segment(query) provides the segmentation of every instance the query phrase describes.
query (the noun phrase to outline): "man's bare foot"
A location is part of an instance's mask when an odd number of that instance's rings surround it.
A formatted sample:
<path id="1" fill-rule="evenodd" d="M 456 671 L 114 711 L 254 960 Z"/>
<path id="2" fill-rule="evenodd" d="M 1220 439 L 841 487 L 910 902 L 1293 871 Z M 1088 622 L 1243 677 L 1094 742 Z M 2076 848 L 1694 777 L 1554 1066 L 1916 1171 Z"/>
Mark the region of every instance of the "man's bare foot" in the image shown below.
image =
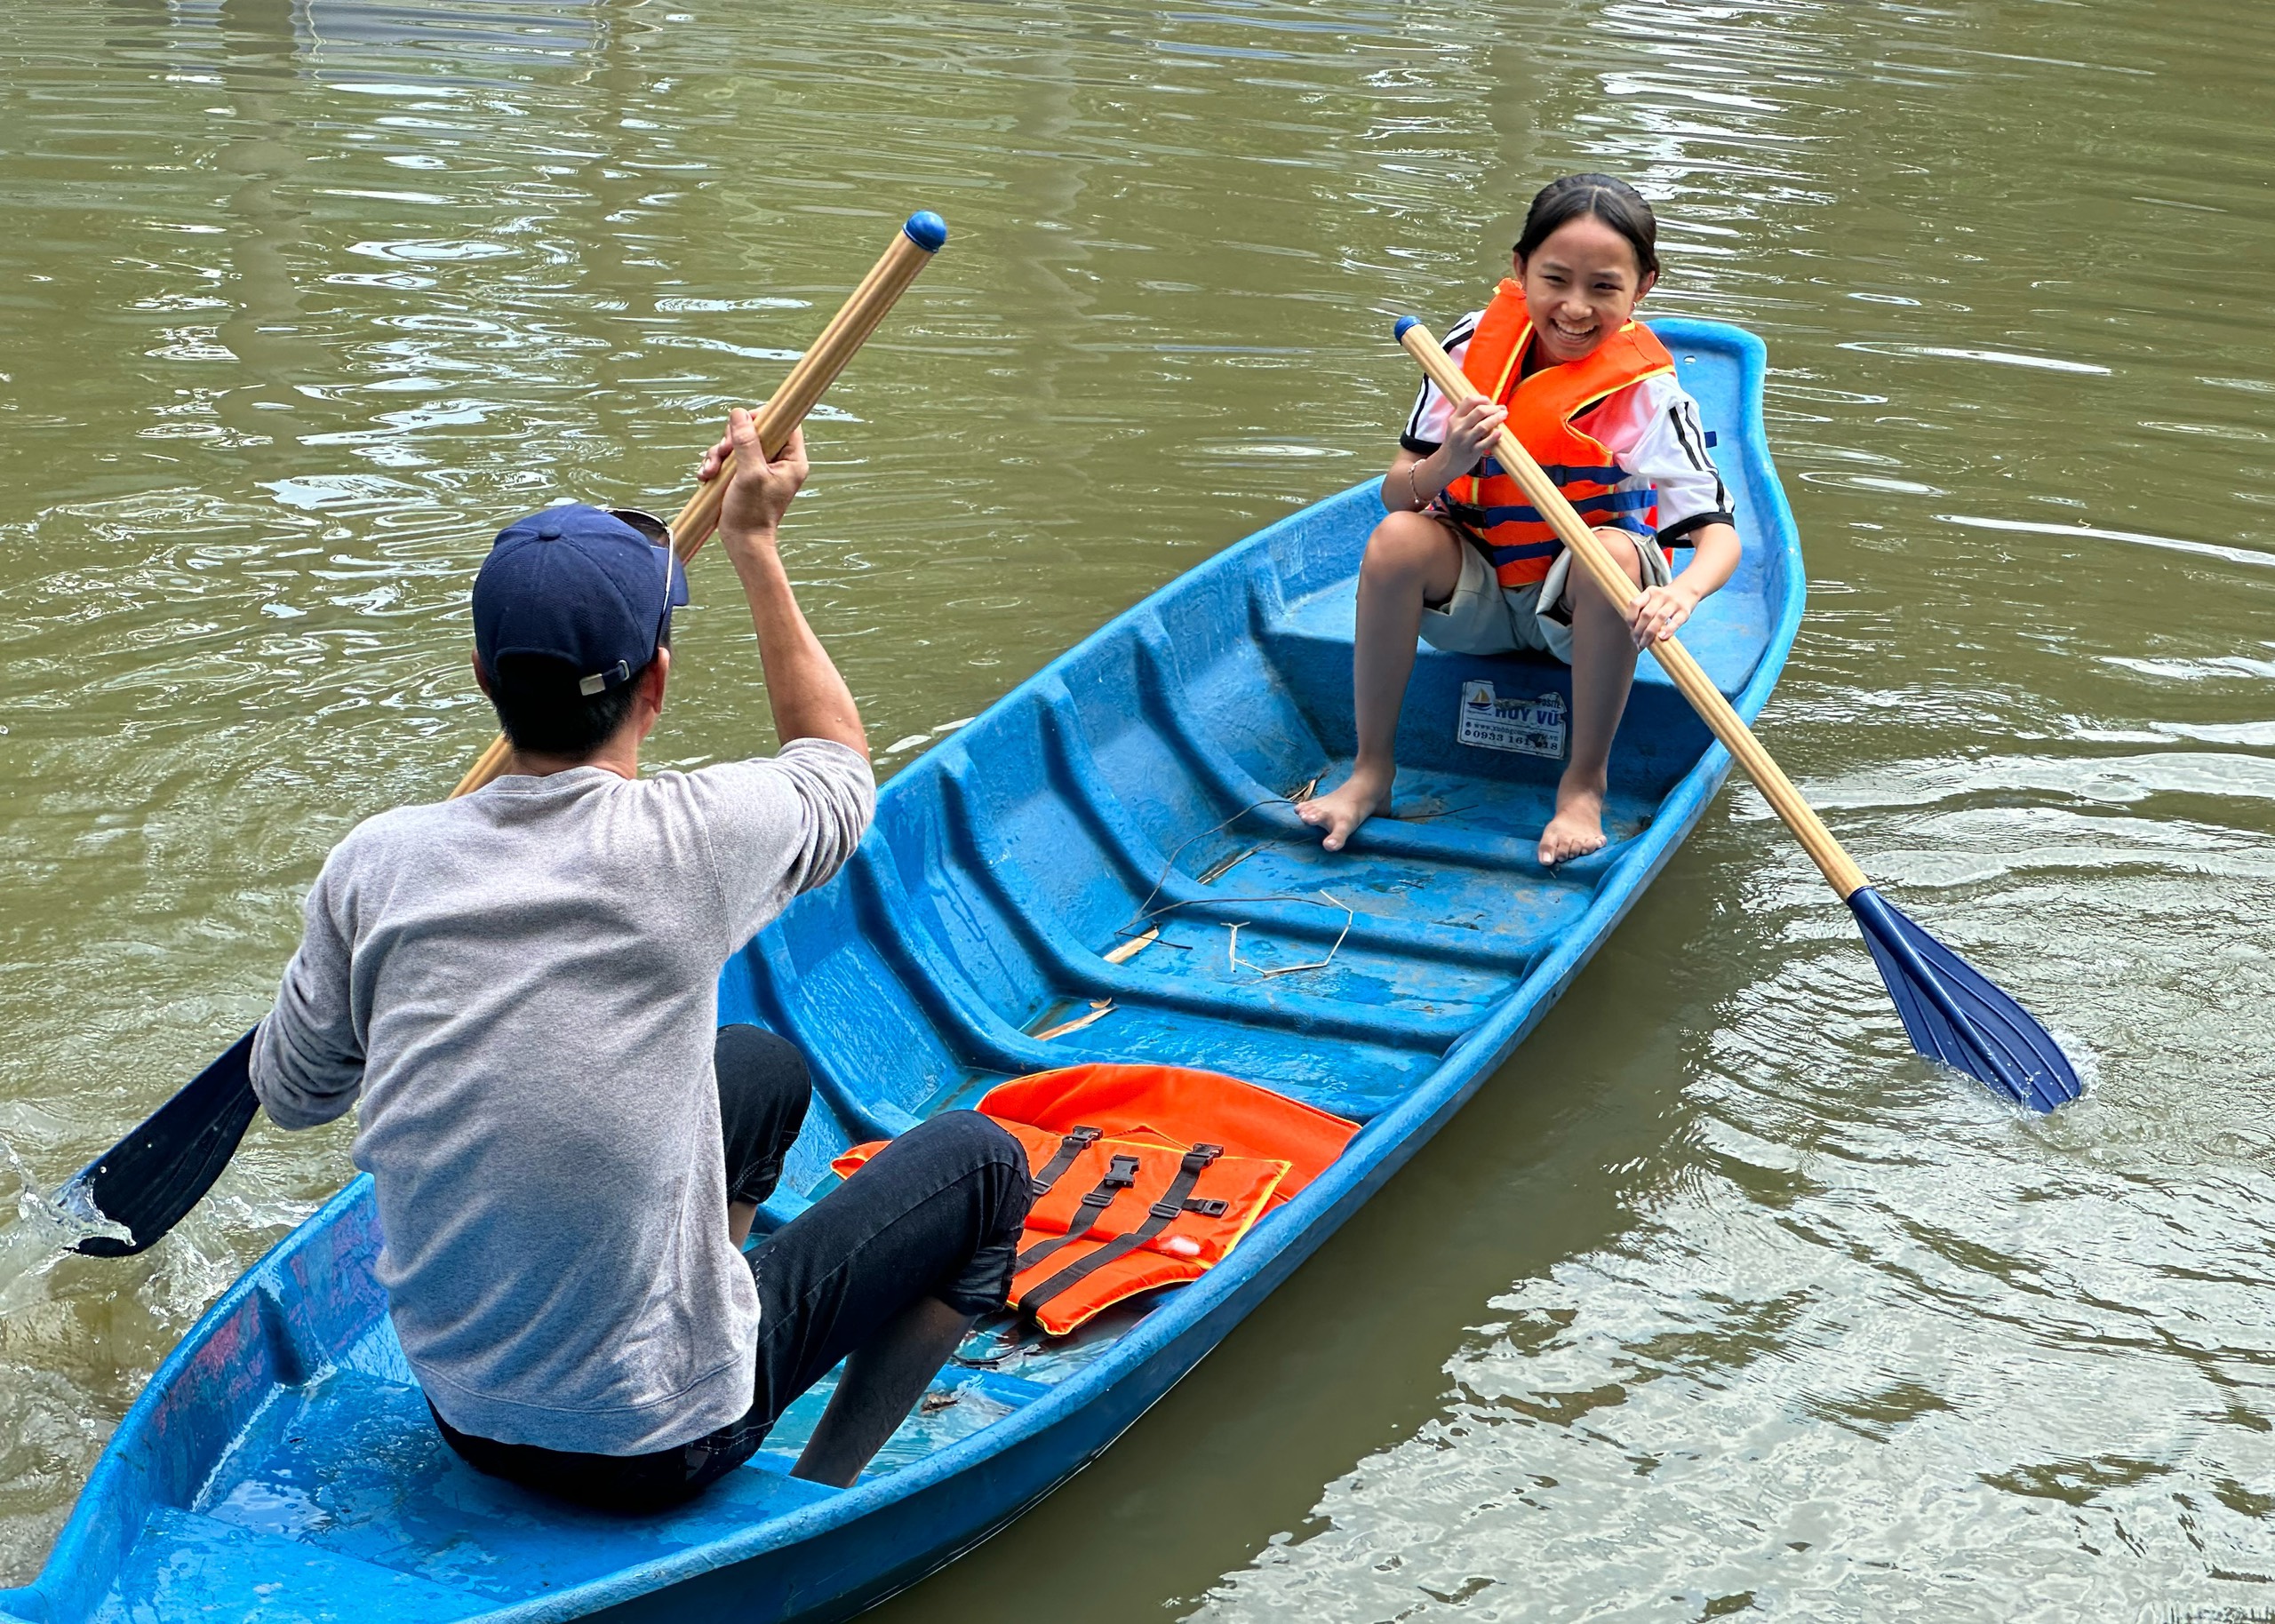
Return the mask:
<path id="1" fill-rule="evenodd" d="M 1382 775 L 1354 773 L 1333 792 L 1297 804 L 1297 814 L 1305 822 L 1326 831 L 1321 845 L 1326 851 L 1338 851 L 1361 824 L 1388 807 L 1393 773 Z"/>
<path id="2" fill-rule="evenodd" d="M 1542 865 L 1549 867 L 1600 850 L 1608 841 L 1601 824 L 1605 790 L 1600 786 L 1572 784 L 1569 776 L 1559 785 L 1556 811 L 1544 831 L 1537 852 Z"/>

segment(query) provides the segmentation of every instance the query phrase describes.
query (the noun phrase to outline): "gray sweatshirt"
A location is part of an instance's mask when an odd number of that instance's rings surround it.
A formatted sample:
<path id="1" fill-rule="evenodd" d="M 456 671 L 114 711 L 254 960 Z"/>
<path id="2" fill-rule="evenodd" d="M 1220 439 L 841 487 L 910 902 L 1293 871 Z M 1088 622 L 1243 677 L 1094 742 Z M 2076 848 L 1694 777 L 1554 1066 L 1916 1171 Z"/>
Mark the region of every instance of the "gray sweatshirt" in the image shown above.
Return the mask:
<path id="1" fill-rule="evenodd" d="M 721 1122 L 713 1064 L 717 979 L 725 959 L 799 893 L 825 882 L 851 855 L 874 806 L 869 765 L 844 744 L 802 739 L 775 757 L 627 781 L 601 768 L 499 779 L 467 798 L 386 812 L 357 826 L 331 854 L 307 901 L 305 936 L 252 1049 L 251 1080 L 267 1112 L 288 1129 L 328 1122 L 362 1101 L 353 1158 L 374 1177 L 384 1240 L 377 1269 L 400 1341 L 431 1403 L 451 1425 L 474 1436 L 560 1450 L 625 1455 L 675 1446 L 739 1418 L 753 1402 L 758 1305 L 749 1270 L 728 1236 Z"/>

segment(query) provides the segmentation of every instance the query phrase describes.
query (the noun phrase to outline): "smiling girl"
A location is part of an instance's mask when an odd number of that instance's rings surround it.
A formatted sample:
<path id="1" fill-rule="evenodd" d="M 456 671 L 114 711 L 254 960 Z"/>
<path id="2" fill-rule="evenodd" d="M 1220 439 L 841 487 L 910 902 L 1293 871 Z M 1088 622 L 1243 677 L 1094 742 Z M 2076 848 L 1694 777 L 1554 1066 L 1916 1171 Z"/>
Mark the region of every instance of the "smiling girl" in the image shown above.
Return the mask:
<path id="1" fill-rule="evenodd" d="M 1395 769 L 1393 739 L 1417 636 L 1442 651 L 1483 655 L 1540 649 L 1569 662 L 1573 673 L 1571 753 L 1537 851 L 1549 866 L 1600 848 L 1609 751 L 1640 649 L 1674 632 L 1736 569 L 1741 552 L 1728 496 L 1708 456 L 1695 403 L 1676 382 L 1672 356 L 1632 313 L 1658 279 L 1655 218 L 1642 196 L 1616 179 L 1590 173 L 1557 179 L 1535 196 L 1513 253 L 1513 278 L 1503 280 L 1491 305 L 1453 327 L 1446 348 L 1486 398 L 1456 409 L 1425 383 L 1380 492 L 1388 514 L 1369 537 L 1360 576 L 1353 661 L 1357 760 L 1343 784 L 1297 808 L 1337 851 L 1362 821 L 1388 806 Z M 1590 522 L 1640 591 L 1624 611 L 1585 584 L 1572 587 L 1569 555 L 1513 480 L 1485 455 L 1505 421 Z M 1670 548 L 1694 549 L 1687 569 L 1672 577 Z"/>

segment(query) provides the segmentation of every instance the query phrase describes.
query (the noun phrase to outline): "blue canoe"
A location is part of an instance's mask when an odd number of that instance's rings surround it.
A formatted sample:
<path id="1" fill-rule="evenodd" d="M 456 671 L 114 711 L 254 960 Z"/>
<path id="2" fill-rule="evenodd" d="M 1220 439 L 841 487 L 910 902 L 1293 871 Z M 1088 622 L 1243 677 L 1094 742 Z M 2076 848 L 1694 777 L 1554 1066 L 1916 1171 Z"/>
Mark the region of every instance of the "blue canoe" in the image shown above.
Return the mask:
<path id="1" fill-rule="evenodd" d="M 1697 821 L 1729 764 L 1657 669 L 1645 661 L 1615 752 L 1608 849 L 1549 874 L 1532 857 L 1558 766 L 1541 755 L 1457 741 L 1465 709 L 1504 746 L 1545 720 L 1481 703 L 1569 693 L 1553 662 L 1422 653 L 1404 710 L 1396 819 L 1376 819 L 1343 855 L 1325 855 L 1281 799 L 1348 764 L 1353 580 L 1364 538 L 1382 513 L 1372 481 L 1275 524 L 1182 577 L 1038 673 L 889 784 L 872 834 L 842 878 L 799 902 L 724 969 L 721 1018 L 754 1020 L 794 1039 L 812 1060 L 818 1095 L 784 1188 L 818 1193 L 834 1152 L 975 1098 L 1002 1078 L 1092 1060 L 1172 1063 L 1238 1075 L 1365 1124 L 1341 1159 L 1196 1284 L 1110 1311 L 1064 1342 L 969 1347 L 995 1362 L 952 1365 L 858 1485 L 830 1491 L 786 1475 L 827 1392 L 801 1400 L 754 1463 L 676 1514 L 635 1519 L 582 1514 L 476 1475 L 440 1445 L 392 1332 L 371 1267 L 380 1238 L 367 1178 L 351 1183 L 228 1290 L 165 1362 L 112 1438 L 38 1580 L 0 1596 L 0 1618 L 37 1624 L 355 1620 L 355 1624 L 623 1618 L 761 1620 L 843 1618 L 915 1580 L 994 1532 L 1107 1447 L 1434 1133 L 1539 1020 Z M 1748 720 L 1768 696 L 1797 630 L 1804 590 L 1797 537 L 1761 434 L 1762 346 L 1719 323 L 1658 323 L 1720 443 L 1747 548 L 1740 574 L 1686 630 L 1686 641 Z M 1161 938 L 1114 962 L 1149 901 Z M 781 1195 L 772 1222 L 803 1204 Z"/>

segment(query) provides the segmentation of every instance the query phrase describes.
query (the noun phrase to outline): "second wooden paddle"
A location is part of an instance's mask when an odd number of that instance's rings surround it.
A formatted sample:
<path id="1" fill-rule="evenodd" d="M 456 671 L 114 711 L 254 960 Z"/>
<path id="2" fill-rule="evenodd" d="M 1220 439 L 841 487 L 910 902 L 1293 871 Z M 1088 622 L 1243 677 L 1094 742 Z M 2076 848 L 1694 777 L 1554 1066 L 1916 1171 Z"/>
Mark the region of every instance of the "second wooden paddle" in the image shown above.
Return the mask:
<path id="1" fill-rule="evenodd" d="M 1916 1049 L 1967 1072 L 2016 1102 L 2046 1111 L 2080 1095 L 2083 1084 L 2057 1042 L 2017 1003 L 1881 896 L 1688 651 L 1671 635 L 1651 646 L 1659 665 L 1794 833 L 1837 894 L 1849 904 Z M 1624 610 L 1640 591 L 1513 434 L 1502 427 L 1493 453 L 1601 591 Z M 1419 321 L 1406 316 L 1394 328 L 1396 337 L 1447 399 L 1458 405 L 1482 395 Z"/>

